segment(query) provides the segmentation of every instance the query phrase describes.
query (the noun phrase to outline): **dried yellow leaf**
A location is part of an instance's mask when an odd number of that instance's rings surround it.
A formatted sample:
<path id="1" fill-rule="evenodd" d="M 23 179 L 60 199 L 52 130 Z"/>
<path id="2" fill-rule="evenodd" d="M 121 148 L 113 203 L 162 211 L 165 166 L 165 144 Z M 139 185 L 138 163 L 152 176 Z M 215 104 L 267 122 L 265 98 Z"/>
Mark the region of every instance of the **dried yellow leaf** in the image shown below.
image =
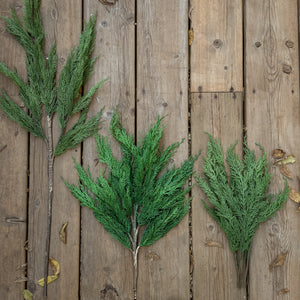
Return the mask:
<path id="1" fill-rule="evenodd" d="M 189 46 L 191 46 L 193 42 L 194 37 L 194 33 L 193 28 L 191 28 L 188 33 L 189 37 Z"/>
<path id="2" fill-rule="evenodd" d="M 274 149 L 272 155 L 273 158 L 276 159 L 280 159 L 284 157 L 285 153 L 282 149 Z"/>
<path id="3" fill-rule="evenodd" d="M 282 164 L 279 169 L 282 175 L 290 179 L 294 178 L 293 177 L 293 175 L 286 165 L 287 164 Z"/>
<path id="4" fill-rule="evenodd" d="M 224 248 L 224 247 L 221 243 L 213 241 L 208 241 L 210 240 L 206 241 L 205 242 L 205 246 L 209 247 L 213 247 Z"/>
<path id="5" fill-rule="evenodd" d="M 291 291 L 287 288 L 286 288 L 279 290 L 277 293 L 277 295 L 281 295 L 289 292 Z"/>
<path id="6" fill-rule="evenodd" d="M 292 188 L 290 188 L 289 194 L 289 198 L 293 201 L 297 203 L 300 203 L 300 195 L 297 191 Z"/>
<path id="7" fill-rule="evenodd" d="M 47 285 L 51 283 L 57 279 L 59 277 L 56 275 L 51 275 L 47 277 Z M 38 284 L 43 287 L 44 285 L 44 278 L 43 278 L 39 280 L 38 279 Z"/>
<path id="8" fill-rule="evenodd" d="M 274 267 L 278 267 L 283 265 L 284 263 L 288 252 L 283 253 L 279 254 L 275 260 L 270 264 L 269 268 L 270 272 L 272 272 Z"/>
<path id="9" fill-rule="evenodd" d="M 33 295 L 30 291 L 25 289 L 23 292 L 23 296 L 25 300 L 32 300 L 33 299 Z"/>
<path id="10" fill-rule="evenodd" d="M 296 159 L 294 155 L 290 155 L 285 158 L 277 162 L 276 164 L 280 165 L 285 164 L 292 164 L 296 162 Z"/>
<path id="11" fill-rule="evenodd" d="M 50 257 L 49 262 L 51 267 L 54 274 L 47 277 L 47 284 L 48 284 L 54 281 L 58 278 L 58 276 L 60 273 L 60 266 L 58 262 L 55 259 L 51 258 Z M 42 279 L 38 280 L 38 284 L 41 286 L 44 286 L 44 283 L 45 281 L 43 277 Z"/>
<path id="12" fill-rule="evenodd" d="M 51 258 L 50 257 L 49 262 L 50 264 L 53 272 L 55 276 L 56 275 L 59 275 L 60 273 L 60 266 L 59 264 L 55 259 Z"/>
<path id="13" fill-rule="evenodd" d="M 67 229 L 68 222 L 67 222 L 63 224 L 59 232 L 59 237 L 61 241 L 65 244 L 66 244 L 67 238 L 67 234 L 66 227 Z"/>
<path id="14" fill-rule="evenodd" d="M 298 207 L 298 209 L 296 211 L 297 213 L 300 212 L 300 207 Z"/>

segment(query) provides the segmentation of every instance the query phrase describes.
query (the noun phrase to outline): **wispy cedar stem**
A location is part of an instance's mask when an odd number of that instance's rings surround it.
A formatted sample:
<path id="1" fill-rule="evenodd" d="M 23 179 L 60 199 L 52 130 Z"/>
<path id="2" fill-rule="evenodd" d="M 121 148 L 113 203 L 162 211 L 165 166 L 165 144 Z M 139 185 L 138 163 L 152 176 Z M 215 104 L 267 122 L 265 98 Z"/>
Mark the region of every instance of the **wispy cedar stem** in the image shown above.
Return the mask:
<path id="1" fill-rule="evenodd" d="M 47 142 L 48 162 L 47 166 L 48 178 L 48 191 L 47 220 L 46 243 L 45 249 L 44 266 L 44 288 L 43 293 L 45 298 L 47 295 L 47 283 L 48 271 L 49 261 L 50 239 L 51 233 L 52 213 L 53 191 L 54 174 L 53 169 L 54 165 L 53 146 L 52 120 L 48 115 L 47 118 Z"/>

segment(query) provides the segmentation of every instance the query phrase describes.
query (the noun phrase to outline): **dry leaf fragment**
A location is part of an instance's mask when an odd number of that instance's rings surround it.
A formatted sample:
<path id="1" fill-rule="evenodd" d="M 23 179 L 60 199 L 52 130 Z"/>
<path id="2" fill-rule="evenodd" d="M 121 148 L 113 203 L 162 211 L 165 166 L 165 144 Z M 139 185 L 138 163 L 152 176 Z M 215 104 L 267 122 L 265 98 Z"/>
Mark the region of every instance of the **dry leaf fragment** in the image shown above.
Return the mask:
<path id="1" fill-rule="evenodd" d="M 285 158 L 275 163 L 278 165 L 287 164 L 292 164 L 296 162 L 296 159 L 294 155 L 290 155 Z"/>
<path id="2" fill-rule="evenodd" d="M 32 300 L 33 299 L 33 295 L 30 291 L 25 289 L 23 292 L 23 295 L 25 300 Z"/>
<path id="3" fill-rule="evenodd" d="M 286 288 L 279 290 L 277 293 L 277 295 L 281 295 L 289 292 L 291 291 L 287 288 Z"/>
<path id="4" fill-rule="evenodd" d="M 292 173 L 288 168 L 286 165 L 287 164 L 282 164 L 279 169 L 282 175 L 290 179 L 294 178 L 293 177 L 293 174 Z"/>
<path id="5" fill-rule="evenodd" d="M 17 280 L 13 281 L 16 283 L 20 283 L 28 281 L 28 278 L 24 276 L 21 276 L 15 279 Z"/>
<path id="6" fill-rule="evenodd" d="M 300 212 L 300 207 L 298 207 L 298 209 L 296 211 L 297 213 Z"/>
<path id="7" fill-rule="evenodd" d="M 193 42 L 194 37 L 194 33 L 193 28 L 191 28 L 188 33 L 189 39 L 189 46 L 191 46 Z"/>
<path id="8" fill-rule="evenodd" d="M 51 258 L 50 257 L 49 262 L 51 267 L 54 274 L 47 277 L 47 284 L 48 284 L 56 280 L 58 277 L 60 273 L 60 266 L 58 262 L 55 259 Z M 44 286 L 44 283 L 45 281 L 43 277 L 42 279 L 38 280 L 38 284 L 41 286 Z"/>
<path id="9" fill-rule="evenodd" d="M 288 252 L 283 253 L 279 254 L 275 260 L 270 264 L 269 268 L 270 272 L 272 272 L 274 267 L 278 267 L 283 265 L 284 263 Z"/>
<path id="10" fill-rule="evenodd" d="M 189 253 L 190 257 L 190 269 L 189 267 L 190 274 L 193 273 L 194 267 L 194 259 L 192 251 L 190 249 Z"/>
<path id="11" fill-rule="evenodd" d="M 297 203 L 300 203 L 300 195 L 297 191 L 292 188 L 290 188 L 289 194 L 289 198 L 293 201 Z"/>
<path id="12" fill-rule="evenodd" d="M 150 252 L 146 254 L 147 259 L 148 259 L 152 261 L 154 261 L 152 260 L 156 261 L 160 260 L 160 256 L 156 253 L 154 252 Z"/>
<path id="13" fill-rule="evenodd" d="M 66 230 L 68 223 L 69 222 L 67 222 L 63 224 L 59 232 L 59 237 L 61 241 L 65 244 L 66 244 L 67 238 L 67 234 Z"/>
<path id="14" fill-rule="evenodd" d="M 285 153 L 282 149 L 274 149 L 272 155 L 273 158 L 276 159 L 280 159 L 284 157 Z"/>
<path id="15" fill-rule="evenodd" d="M 213 241 L 207 240 L 209 241 L 205 241 L 205 246 L 209 247 L 213 247 L 224 248 L 224 247 L 221 243 Z"/>

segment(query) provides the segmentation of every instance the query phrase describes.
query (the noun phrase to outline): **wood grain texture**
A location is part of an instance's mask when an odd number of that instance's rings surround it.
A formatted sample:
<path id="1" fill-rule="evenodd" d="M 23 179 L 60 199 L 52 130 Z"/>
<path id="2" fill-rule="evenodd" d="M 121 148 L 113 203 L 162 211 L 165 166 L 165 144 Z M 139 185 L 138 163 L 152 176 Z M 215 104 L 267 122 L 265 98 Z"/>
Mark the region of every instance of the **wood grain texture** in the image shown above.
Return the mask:
<path id="1" fill-rule="evenodd" d="M 168 125 L 164 132 L 162 144 L 167 145 L 185 138 L 185 142 L 179 148 L 173 163 L 177 166 L 188 157 L 187 129 L 188 121 L 188 100 L 187 96 L 188 76 L 188 1 L 172 0 L 161 1 L 157 0 L 139 0 L 137 4 L 137 134 L 144 135 L 151 123 L 156 121 L 158 115 L 168 115 L 164 121 Z M 189 299 L 189 254 L 188 221 L 186 216 L 177 227 L 171 230 L 168 234 L 151 246 L 140 250 L 139 256 L 140 260 L 138 284 L 138 299 L 167 299 L 178 300 Z M 153 255 L 160 259 L 152 259 Z"/>
<path id="2" fill-rule="evenodd" d="M 246 6 L 246 46 L 246 121 L 249 146 L 257 142 L 263 145 L 270 159 L 273 148 L 280 148 L 289 154 L 294 154 L 297 160 L 300 156 L 299 142 L 300 138 L 299 93 L 299 84 L 297 2 L 293 0 L 283 1 L 265 1 L 254 0 L 245 2 Z M 284 208 L 272 219 L 260 227 L 254 239 L 250 268 L 250 299 L 300 299 L 300 289 L 299 285 L 300 271 L 299 267 L 300 261 L 300 247 L 299 236 L 300 220 L 294 203 L 289 200 Z M 271 170 L 274 175 L 271 181 L 270 192 L 278 192 L 283 186 L 283 180 L 278 168 L 272 167 Z M 269 272 L 269 265 L 280 253 L 288 252 L 284 266 L 275 268 L 273 272 Z M 299 166 L 297 162 L 295 165 L 289 166 L 295 177 L 299 176 Z M 289 181 L 289 183 L 294 189 L 299 190 L 299 184 L 297 180 Z M 278 290 L 287 288 L 291 291 L 284 295 L 277 295 Z"/>
<path id="3" fill-rule="evenodd" d="M 0 238 L 1 242 L 0 253 L 0 263 L 1 267 L 0 278 L 0 292 L 1 298 L 11 300 L 22 298 L 24 286 L 25 268 L 20 267 L 25 263 L 25 252 L 24 245 L 26 238 L 26 221 L 27 217 L 26 213 L 27 201 L 27 168 L 28 158 L 27 154 L 28 144 L 28 136 L 26 131 L 17 124 L 13 122 L 0 110 L 0 179 Z M 5 24 L 3 18 L 0 21 L 0 39 L 1 43 L 0 52 L 0 61 L 6 63 L 10 69 L 17 68 L 20 75 L 26 79 L 24 53 L 22 49 L 9 33 L 5 32 Z M 15 101 L 21 105 L 16 86 L 9 80 L 0 73 L 0 88 L 4 88 L 8 95 Z M 1 17 L 10 16 L 10 6 L 14 7 L 18 15 L 22 10 L 22 1 L 0 1 L 0 13 Z"/>
<path id="4" fill-rule="evenodd" d="M 61 273 L 59 279 L 49 285 L 48 290 L 48 299 L 76 299 L 78 295 L 79 285 L 80 208 L 78 203 L 69 192 L 61 179 L 61 175 L 67 181 L 75 181 L 76 177 L 74 172 L 70 172 L 74 165 L 72 158 L 80 159 L 80 146 L 79 148 L 71 150 L 56 158 L 54 166 L 54 194 L 52 214 L 52 221 L 50 251 L 50 256 L 59 262 L 61 269 Z M 35 299 L 41 299 L 43 290 L 40 286 L 37 285 L 37 280 L 43 278 L 43 266 L 44 260 L 47 206 L 47 191 L 48 187 L 47 166 L 47 151 L 44 142 L 40 139 L 31 136 L 30 145 L 30 169 L 29 214 L 29 226 L 28 235 L 30 251 L 28 253 L 28 278 L 29 276 L 28 288 L 34 295 Z M 58 71 L 60 71 L 64 65 L 70 51 L 78 42 L 79 36 L 82 28 L 81 23 L 73 20 L 81 20 L 82 14 L 82 4 L 81 0 L 71 1 L 41 1 L 41 12 L 43 25 L 46 33 L 46 43 L 45 48 L 46 54 L 55 40 L 56 41 L 58 57 Z M 65 244 L 59 240 L 59 231 L 64 222 L 68 222 L 67 233 L 67 243 Z M 56 117 L 54 119 L 53 126 L 54 144 L 55 146 L 60 133 Z M 49 268 L 49 276 L 51 273 L 51 268 Z"/>
<path id="5" fill-rule="evenodd" d="M 115 5 L 106 5 L 97 0 L 84 1 L 84 14 L 86 18 L 97 9 L 98 14 L 97 23 L 96 47 L 95 54 L 99 56 L 95 65 L 95 72 L 87 84 L 87 88 L 106 77 L 110 80 L 99 90 L 91 107 L 91 115 L 96 114 L 105 104 L 105 109 L 103 117 L 103 127 L 100 131 L 100 135 L 109 135 L 108 126 L 115 107 L 120 114 L 122 124 L 130 133 L 134 134 L 135 100 L 135 66 L 135 37 L 134 30 L 135 6 L 133 0 L 118 0 Z M 133 299 L 131 270 L 132 266 L 131 252 L 112 238 L 96 220 L 91 210 L 83 207 L 82 211 L 81 252 L 81 288 L 80 295 L 82 300 L 103 299 L 116 299 L 129 300 Z M 90 166 L 93 175 L 97 176 L 101 167 L 103 171 L 105 167 L 96 163 L 97 155 L 94 137 L 84 142 L 83 153 L 83 163 L 84 167 Z M 110 138 L 113 146 L 114 154 L 120 157 L 120 151 Z"/>
<path id="6" fill-rule="evenodd" d="M 193 201 L 192 204 L 192 225 L 193 247 L 194 266 L 193 279 L 193 295 L 194 299 L 226 300 L 237 299 L 246 299 L 246 289 L 237 289 L 237 278 L 234 257 L 229 247 L 227 238 L 216 222 L 210 217 L 204 208 L 200 200 L 206 197 L 197 185 L 192 190 Z M 243 119 L 243 99 L 242 93 L 194 93 L 192 95 L 191 118 L 192 149 L 192 153 L 195 154 L 202 148 L 202 153 L 200 158 L 195 167 L 195 172 L 201 176 L 203 167 L 203 159 L 206 155 L 206 150 L 208 138 L 204 132 L 208 132 L 220 140 L 225 153 L 231 144 L 238 140 L 238 144 L 235 149 L 237 153 L 241 155 L 242 151 Z M 206 241 L 218 242 L 224 248 L 204 246 Z"/>
<path id="7" fill-rule="evenodd" d="M 191 92 L 211 92 L 234 91 L 243 91 L 243 30 L 242 1 L 236 0 L 212 0 L 208 1 L 204 0 L 191 0 L 191 28 L 193 28 L 194 38 L 191 47 Z"/>

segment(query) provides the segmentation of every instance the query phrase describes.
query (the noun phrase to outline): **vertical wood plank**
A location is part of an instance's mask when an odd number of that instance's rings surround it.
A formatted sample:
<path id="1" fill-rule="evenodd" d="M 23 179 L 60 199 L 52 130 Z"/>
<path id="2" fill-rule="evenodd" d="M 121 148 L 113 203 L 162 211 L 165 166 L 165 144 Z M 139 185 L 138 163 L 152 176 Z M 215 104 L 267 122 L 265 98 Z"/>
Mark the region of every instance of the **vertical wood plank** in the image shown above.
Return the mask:
<path id="1" fill-rule="evenodd" d="M 0 263 L 1 267 L 0 278 L 0 290 L 1 298 L 10 300 L 22 298 L 24 286 L 25 269 L 21 267 L 25 262 L 25 255 L 24 244 L 26 239 L 27 199 L 27 188 L 28 136 L 26 131 L 17 124 L 9 120 L 4 113 L 0 110 L 0 179 L 0 238 L 1 242 L 0 253 Z M 0 21 L 0 38 L 1 42 L 0 53 L 0 61 L 6 63 L 10 69 L 17 68 L 20 75 L 25 79 L 25 62 L 23 50 L 10 34 L 5 31 L 5 23 L 2 18 Z M 3 88 L 12 99 L 21 105 L 17 89 L 12 82 L 0 74 L 0 87 Z M 22 1 L 0 1 L 0 13 L 1 17 L 10 16 L 10 6 L 14 7 L 18 14 L 22 12 Z M 19 279 L 21 282 L 14 282 Z"/>
<path id="2" fill-rule="evenodd" d="M 266 1 L 253 0 L 245 2 L 246 6 L 246 58 L 245 62 L 246 70 L 246 122 L 248 139 L 251 146 L 256 142 L 262 143 L 270 159 L 273 149 L 281 148 L 288 154 L 294 154 L 297 160 L 300 156 L 299 142 L 300 137 L 299 92 L 298 35 L 298 28 L 297 1 L 292 0 Z M 289 200 L 284 208 L 272 219 L 261 225 L 254 239 L 250 268 L 250 282 L 249 299 L 283 299 L 276 293 L 282 289 L 287 288 L 291 291 L 284 295 L 284 299 L 300 299 L 300 288 L 298 283 L 300 276 L 300 247 L 299 236 L 300 220 L 294 203 Z M 278 168 L 272 166 L 271 170 L 274 175 L 271 181 L 270 193 L 278 192 L 283 186 L 283 180 Z M 276 268 L 270 273 L 269 266 L 278 255 L 287 251 L 287 257 L 283 266 Z M 299 191 L 299 184 L 297 178 L 299 174 L 299 164 L 288 165 L 294 175 L 295 180 L 289 180 L 289 185 Z"/>
<path id="3" fill-rule="evenodd" d="M 192 191 L 193 200 L 192 205 L 192 225 L 193 247 L 194 266 L 193 279 L 193 295 L 194 299 L 220 299 L 224 300 L 239 299 L 245 299 L 246 295 L 246 289 L 237 289 L 237 278 L 234 257 L 229 247 L 227 238 L 224 233 L 215 221 L 209 216 L 200 200 L 205 198 L 199 187 L 195 186 Z M 201 157 L 205 157 L 208 138 L 204 132 L 208 132 L 220 140 L 225 153 L 229 146 L 237 140 L 236 153 L 241 154 L 242 150 L 243 120 L 243 97 L 242 93 L 204 93 L 202 94 L 197 93 L 192 94 L 191 123 L 192 153 L 196 154 L 202 148 Z M 195 167 L 196 173 L 202 175 L 203 163 L 203 159 L 200 158 Z M 222 244 L 223 248 L 205 246 L 205 241 L 213 241 Z"/>
<path id="4" fill-rule="evenodd" d="M 123 125 L 130 133 L 134 134 L 135 112 L 135 32 L 134 24 L 135 16 L 135 0 L 119 0 L 113 5 L 107 5 L 97 0 L 85 0 L 84 5 L 84 14 L 86 18 L 96 10 L 98 11 L 95 55 L 99 55 L 95 65 L 95 72 L 87 85 L 87 89 L 97 82 L 106 78 L 110 80 L 99 90 L 96 96 L 98 101 L 93 101 L 91 108 L 93 116 L 105 105 L 105 109 L 103 117 L 104 122 L 100 134 L 105 136 L 109 135 L 108 126 L 115 107 L 121 115 L 121 121 Z M 83 207 L 82 211 L 81 268 L 81 288 L 80 295 L 82 300 L 99 299 L 118 299 L 129 300 L 133 299 L 131 269 L 131 253 L 118 242 L 113 239 L 96 220 L 91 210 Z M 83 163 L 84 167 L 90 166 L 92 174 L 96 177 L 99 173 L 99 167 L 103 171 L 105 167 L 96 164 L 97 155 L 94 137 L 84 142 L 83 155 Z M 115 155 L 120 155 L 117 145 L 110 139 Z"/>
<path id="5" fill-rule="evenodd" d="M 72 158 L 80 159 L 80 147 L 66 153 L 56 158 L 54 168 L 54 195 L 52 213 L 52 224 L 51 233 L 50 256 L 59 262 L 61 269 L 61 273 L 59 279 L 49 285 L 48 290 L 48 299 L 76 299 L 78 295 L 79 283 L 79 247 L 80 225 L 80 207 L 66 188 L 61 180 L 61 176 L 68 181 L 76 181 L 75 173 L 69 171 L 74 166 Z M 47 215 L 47 191 L 48 187 L 47 166 L 47 153 L 45 145 L 43 141 L 35 137 L 31 137 L 30 144 L 30 175 L 29 220 L 29 228 L 28 235 L 30 251 L 28 253 L 28 289 L 34 293 L 35 299 L 42 299 L 43 288 L 37 285 L 37 280 L 43 278 L 43 272 Z M 46 33 L 46 43 L 45 52 L 49 51 L 51 45 L 56 41 L 58 57 L 58 69 L 61 70 L 65 63 L 70 50 L 77 44 L 81 30 L 82 6 L 82 0 L 71 1 L 52 1 L 41 1 L 41 12 L 43 25 Z M 59 231 L 64 222 L 68 222 L 67 233 L 67 243 L 65 244 L 59 240 Z M 60 129 L 57 124 L 57 120 L 55 118 L 53 130 L 55 145 L 60 133 Z M 48 272 L 51 273 L 50 267 Z"/>
<path id="6" fill-rule="evenodd" d="M 188 126 L 188 39 L 188 1 L 172 0 L 161 1 L 157 0 L 142 0 L 137 2 L 137 134 L 145 134 L 149 126 L 157 120 L 157 115 L 168 115 L 165 121 L 168 125 L 164 132 L 163 144 L 168 145 L 185 137 L 185 141 L 180 147 L 174 160 L 176 167 L 188 156 L 188 144 L 187 140 Z M 167 299 L 178 300 L 189 299 L 189 244 L 188 219 L 186 216 L 177 227 L 173 229 L 165 236 L 154 244 L 141 250 L 139 255 L 140 261 L 137 293 L 139 299 Z M 156 254 L 159 259 L 150 259 Z"/>
<path id="7" fill-rule="evenodd" d="M 191 92 L 210 92 L 235 91 L 243 91 L 243 39 L 242 35 L 243 31 L 242 5 L 242 1 L 236 0 L 191 0 L 191 26 L 195 35 L 191 47 Z"/>

